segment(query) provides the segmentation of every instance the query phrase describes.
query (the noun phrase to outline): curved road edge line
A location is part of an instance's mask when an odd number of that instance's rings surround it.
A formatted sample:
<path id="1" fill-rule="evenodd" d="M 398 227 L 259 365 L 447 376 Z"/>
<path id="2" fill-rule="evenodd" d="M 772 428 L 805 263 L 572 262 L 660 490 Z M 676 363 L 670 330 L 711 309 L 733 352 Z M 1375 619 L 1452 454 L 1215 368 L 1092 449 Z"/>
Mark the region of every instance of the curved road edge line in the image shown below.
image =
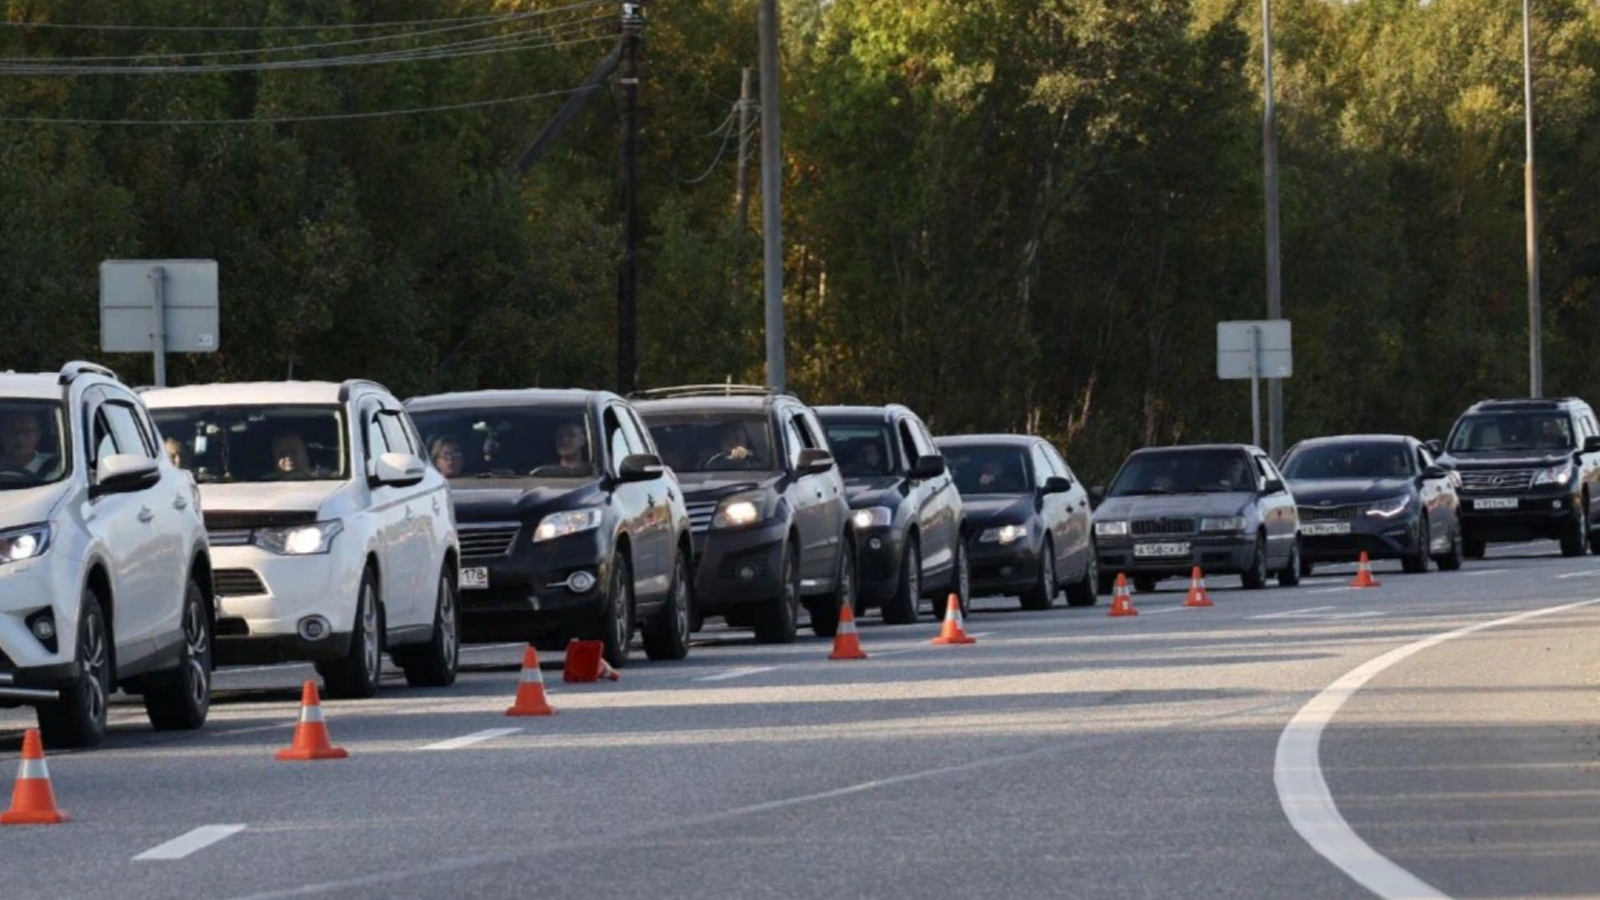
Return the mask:
<path id="1" fill-rule="evenodd" d="M 1318 853 L 1370 892 L 1388 900 L 1450 900 L 1449 895 L 1431 886 L 1375 850 L 1360 837 L 1343 818 L 1329 790 L 1320 765 L 1320 742 L 1324 729 L 1352 696 L 1380 673 L 1415 654 L 1438 645 L 1477 632 L 1600 603 L 1599 598 L 1531 611 L 1480 623 L 1425 638 L 1383 654 L 1344 674 L 1301 708 L 1279 736 L 1274 767 L 1274 779 L 1281 807 L 1298 834 Z"/>

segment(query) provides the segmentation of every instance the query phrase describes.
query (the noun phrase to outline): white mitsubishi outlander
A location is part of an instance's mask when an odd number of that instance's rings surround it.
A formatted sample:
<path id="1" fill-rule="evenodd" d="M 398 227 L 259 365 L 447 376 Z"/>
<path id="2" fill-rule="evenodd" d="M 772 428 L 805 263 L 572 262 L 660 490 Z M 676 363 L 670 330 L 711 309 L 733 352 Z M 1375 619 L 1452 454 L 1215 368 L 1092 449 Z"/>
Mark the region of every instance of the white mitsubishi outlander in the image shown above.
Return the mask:
<path id="1" fill-rule="evenodd" d="M 357 380 L 342 383 L 299 382 L 211 385 L 147 391 L 143 396 L 167 441 L 166 450 L 199 481 L 216 569 L 215 581 L 219 604 L 217 655 L 219 665 L 314 660 L 330 697 L 370 697 L 377 691 L 385 649 L 413 686 L 445 686 L 454 682 L 458 666 L 457 537 L 446 480 L 426 462 L 420 439 L 402 405 L 379 384 Z"/>

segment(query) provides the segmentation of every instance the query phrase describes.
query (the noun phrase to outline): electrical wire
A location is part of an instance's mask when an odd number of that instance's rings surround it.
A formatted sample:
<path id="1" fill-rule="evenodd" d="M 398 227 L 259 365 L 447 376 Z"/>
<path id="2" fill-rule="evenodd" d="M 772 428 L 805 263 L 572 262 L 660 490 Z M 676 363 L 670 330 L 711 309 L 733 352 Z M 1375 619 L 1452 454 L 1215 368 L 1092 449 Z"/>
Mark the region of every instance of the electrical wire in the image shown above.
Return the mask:
<path id="1" fill-rule="evenodd" d="M 16 21 L 0 21 L 0 28 L 102 32 L 199 33 L 275 33 L 399 28 L 456 23 L 503 21 L 518 14 L 495 13 L 473 17 L 456 17 L 364 23 L 342 23 L 291 25 L 186 26 L 135 25 L 129 24 L 63 23 Z"/>
<path id="2" fill-rule="evenodd" d="M 727 127 L 733 120 L 733 116 L 740 110 L 737 102 L 734 106 L 734 113 L 730 115 L 717 130 L 725 131 L 722 142 L 717 153 L 710 164 L 701 175 L 693 179 L 679 179 L 680 183 L 687 185 L 700 184 L 710 177 L 725 155 L 729 143 L 736 134 L 740 137 L 740 150 L 741 154 L 748 146 L 759 120 L 753 117 L 746 127 L 740 130 L 731 129 Z"/>

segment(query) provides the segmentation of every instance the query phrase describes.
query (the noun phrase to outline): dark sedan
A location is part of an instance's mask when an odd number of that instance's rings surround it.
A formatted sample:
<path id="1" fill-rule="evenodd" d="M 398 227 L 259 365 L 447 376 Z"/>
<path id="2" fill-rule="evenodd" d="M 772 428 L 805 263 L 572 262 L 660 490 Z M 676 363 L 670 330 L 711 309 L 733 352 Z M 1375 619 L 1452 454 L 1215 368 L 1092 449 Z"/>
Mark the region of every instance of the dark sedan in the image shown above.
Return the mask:
<path id="1" fill-rule="evenodd" d="M 1345 436 L 1307 440 L 1290 449 L 1282 468 L 1299 509 L 1303 574 L 1317 562 L 1354 562 L 1363 551 L 1372 559 L 1400 559 L 1407 573 L 1426 572 L 1431 558 L 1443 570 L 1460 569 L 1464 557 L 1459 501 L 1451 474 L 1437 465 L 1427 447 L 1413 438 L 1397 436 Z"/>

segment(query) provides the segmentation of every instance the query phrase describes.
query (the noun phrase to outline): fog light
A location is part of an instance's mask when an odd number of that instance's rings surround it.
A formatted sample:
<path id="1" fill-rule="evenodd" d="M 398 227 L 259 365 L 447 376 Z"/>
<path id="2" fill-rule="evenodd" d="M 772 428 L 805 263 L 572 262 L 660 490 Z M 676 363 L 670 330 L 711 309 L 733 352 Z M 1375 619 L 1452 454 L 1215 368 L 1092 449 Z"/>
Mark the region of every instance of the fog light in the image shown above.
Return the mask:
<path id="1" fill-rule="evenodd" d="M 1563 505 L 1562 501 L 1556 500 L 1557 501 L 1552 501 L 1551 505 L 1553 509 L 1561 509 Z"/>
<path id="2" fill-rule="evenodd" d="M 1006 566 L 1002 568 L 1000 573 L 1002 577 L 1011 577 L 1014 573 L 1014 568 L 1010 566 Z"/>
<path id="3" fill-rule="evenodd" d="M 32 633 L 39 641 L 47 643 L 53 641 L 56 636 L 56 630 L 52 615 L 45 614 L 34 618 L 30 624 Z"/>
<path id="4" fill-rule="evenodd" d="M 883 547 L 883 543 L 882 538 L 874 537 L 869 540 L 868 545 L 873 551 L 881 550 Z"/>
<path id="5" fill-rule="evenodd" d="M 298 633 L 301 638 L 307 641 L 318 641 L 327 637 L 331 632 L 331 626 L 327 619 L 321 616 L 310 616 L 301 620 L 298 624 Z"/>
<path id="6" fill-rule="evenodd" d="M 587 571 L 579 571 L 570 575 L 567 581 L 568 588 L 575 593 L 585 593 L 593 589 L 597 582 L 595 576 Z"/>
<path id="7" fill-rule="evenodd" d="M 737 574 L 740 579 L 746 581 L 753 580 L 756 576 L 756 571 L 754 567 L 749 565 L 744 565 L 738 569 Z"/>

